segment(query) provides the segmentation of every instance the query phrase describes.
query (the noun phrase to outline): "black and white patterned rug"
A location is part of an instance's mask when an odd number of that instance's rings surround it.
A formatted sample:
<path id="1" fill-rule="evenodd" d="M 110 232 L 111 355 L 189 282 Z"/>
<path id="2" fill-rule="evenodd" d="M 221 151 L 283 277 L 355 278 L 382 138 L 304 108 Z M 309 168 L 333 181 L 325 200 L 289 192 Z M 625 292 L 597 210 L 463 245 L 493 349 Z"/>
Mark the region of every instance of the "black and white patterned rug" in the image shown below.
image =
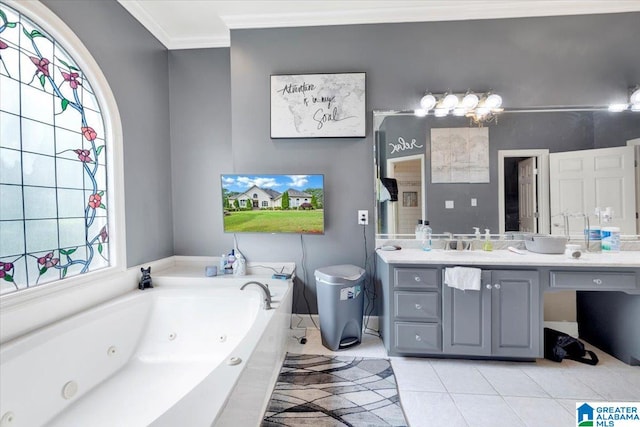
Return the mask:
<path id="1" fill-rule="evenodd" d="M 393 371 L 389 361 L 385 359 L 331 356 L 287 354 L 265 414 L 262 426 L 325 426 L 330 427 L 349 426 L 407 426 L 401 406 Z"/>

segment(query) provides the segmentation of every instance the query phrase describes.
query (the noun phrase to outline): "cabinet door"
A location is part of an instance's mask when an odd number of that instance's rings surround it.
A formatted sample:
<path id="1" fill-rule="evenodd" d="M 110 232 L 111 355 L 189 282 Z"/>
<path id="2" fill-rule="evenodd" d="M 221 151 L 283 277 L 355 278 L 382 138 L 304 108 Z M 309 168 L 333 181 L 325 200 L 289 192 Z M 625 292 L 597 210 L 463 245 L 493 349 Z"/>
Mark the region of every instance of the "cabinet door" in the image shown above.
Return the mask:
<path id="1" fill-rule="evenodd" d="M 492 271 L 491 275 L 492 339 L 492 354 L 497 356 L 512 357 L 538 357 L 540 352 L 540 289 L 537 271 Z"/>
<path id="2" fill-rule="evenodd" d="M 487 271 L 482 271 L 482 287 L 480 291 L 468 290 L 464 291 L 443 285 L 443 349 L 445 353 L 464 355 L 489 355 L 491 351 L 491 291 L 485 287 L 491 283 L 491 273 Z"/>

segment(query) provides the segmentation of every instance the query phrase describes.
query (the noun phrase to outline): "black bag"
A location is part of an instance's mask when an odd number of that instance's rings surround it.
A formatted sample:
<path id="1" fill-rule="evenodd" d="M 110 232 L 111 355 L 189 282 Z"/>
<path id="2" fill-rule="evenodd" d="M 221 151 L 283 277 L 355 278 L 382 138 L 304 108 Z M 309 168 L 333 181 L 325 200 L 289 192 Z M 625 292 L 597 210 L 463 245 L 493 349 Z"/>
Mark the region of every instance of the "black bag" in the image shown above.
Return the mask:
<path id="1" fill-rule="evenodd" d="M 544 358 L 554 361 L 559 362 L 566 358 L 590 365 L 596 365 L 599 361 L 597 355 L 593 352 L 585 349 L 584 344 L 577 339 L 565 333 L 548 328 L 544 328 Z M 590 358 L 586 358 L 587 352 Z"/>

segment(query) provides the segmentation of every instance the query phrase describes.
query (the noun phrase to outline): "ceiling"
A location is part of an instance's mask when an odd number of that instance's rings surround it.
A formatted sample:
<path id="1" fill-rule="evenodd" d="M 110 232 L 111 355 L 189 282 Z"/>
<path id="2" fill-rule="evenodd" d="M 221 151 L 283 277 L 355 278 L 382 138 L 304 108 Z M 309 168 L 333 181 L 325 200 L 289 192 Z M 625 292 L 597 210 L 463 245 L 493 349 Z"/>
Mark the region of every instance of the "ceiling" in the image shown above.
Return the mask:
<path id="1" fill-rule="evenodd" d="M 237 0 L 225 1 L 203 0 L 118 0 L 120 4 L 169 49 L 186 49 L 230 46 L 230 29 L 290 27 L 398 22 L 417 22 L 542 16 L 632 12 L 640 10 L 640 0 L 431 0 L 397 1 L 371 0 L 301 0 L 273 1 Z"/>

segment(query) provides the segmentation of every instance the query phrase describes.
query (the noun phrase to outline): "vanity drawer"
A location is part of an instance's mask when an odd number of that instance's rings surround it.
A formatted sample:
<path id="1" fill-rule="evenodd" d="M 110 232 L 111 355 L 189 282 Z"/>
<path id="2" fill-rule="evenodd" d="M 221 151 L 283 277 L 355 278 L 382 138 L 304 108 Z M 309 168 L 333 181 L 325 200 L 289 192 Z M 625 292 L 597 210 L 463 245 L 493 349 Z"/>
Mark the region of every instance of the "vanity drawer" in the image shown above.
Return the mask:
<path id="1" fill-rule="evenodd" d="M 428 288 L 440 288 L 438 269 L 412 268 L 395 268 L 394 271 L 394 287 L 423 289 Z"/>
<path id="2" fill-rule="evenodd" d="M 552 271 L 550 274 L 550 287 L 554 288 L 582 290 L 610 290 L 617 289 L 621 290 L 636 289 L 636 275 L 631 272 L 598 272 Z"/>
<path id="3" fill-rule="evenodd" d="M 395 347 L 397 352 L 404 353 L 426 353 L 441 352 L 442 348 L 442 340 L 441 325 L 438 323 L 430 323 L 426 324 L 402 322 L 395 322 Z"/>
<path id="4" fill-rule="evenodd" d="M 407 320 L 430 321 L 438 322 L 441 318 L 440 303 L 440 294 L 437 292 L 422 292 L 396 291 L 394 294 L 394 314 L 397 319 Z"/>

